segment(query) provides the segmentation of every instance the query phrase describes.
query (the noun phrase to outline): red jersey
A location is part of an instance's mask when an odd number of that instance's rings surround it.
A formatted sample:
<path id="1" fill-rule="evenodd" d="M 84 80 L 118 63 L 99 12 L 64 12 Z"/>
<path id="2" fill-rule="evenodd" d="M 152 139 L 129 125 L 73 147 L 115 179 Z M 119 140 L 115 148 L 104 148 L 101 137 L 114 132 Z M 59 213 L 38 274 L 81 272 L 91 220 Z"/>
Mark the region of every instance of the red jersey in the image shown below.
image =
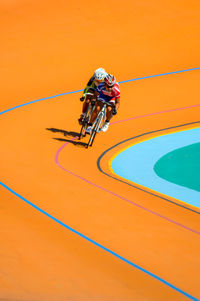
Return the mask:
<path id="1" fill-rule="evenodd" d="M 101 100 L 101 99 L 107 102 L 114 101 L 118 98 L 120 98 L 120 88 L 118 83 L 115 83 L 113 89 L 110 91 L 106 90 L 105 83 L 106 82 L 103 82 L 99 84 L 97 88 L 97 91 L 99 94 L 98 98 Z"/>

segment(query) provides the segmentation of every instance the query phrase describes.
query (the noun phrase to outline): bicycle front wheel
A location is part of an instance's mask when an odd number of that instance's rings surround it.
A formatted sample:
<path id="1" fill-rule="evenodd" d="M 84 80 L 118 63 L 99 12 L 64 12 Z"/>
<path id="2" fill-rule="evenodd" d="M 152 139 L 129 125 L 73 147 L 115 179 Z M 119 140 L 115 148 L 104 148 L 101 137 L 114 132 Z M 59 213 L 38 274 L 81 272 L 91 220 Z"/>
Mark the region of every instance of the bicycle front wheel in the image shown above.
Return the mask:
<path id="1" fill-rule="evenodd" d="M 92 146 L 97 133 L 99 130 L 102 120 L 103 116 L 101 114 L 99 117 L 98 115 L 96 120 L 91 134 L 90 137 L 88 144 L 88 146 Z"/>

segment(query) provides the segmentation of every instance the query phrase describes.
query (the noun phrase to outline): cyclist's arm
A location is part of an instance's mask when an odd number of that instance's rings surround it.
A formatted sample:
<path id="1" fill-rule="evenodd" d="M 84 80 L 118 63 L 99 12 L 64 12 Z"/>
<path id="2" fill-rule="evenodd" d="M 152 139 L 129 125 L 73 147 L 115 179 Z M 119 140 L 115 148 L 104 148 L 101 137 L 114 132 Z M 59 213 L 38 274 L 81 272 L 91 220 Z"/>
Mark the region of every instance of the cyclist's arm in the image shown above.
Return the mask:
<path id="1" fill-rule="evenodd" d="M 119 85 L 117 82 L 115 85 L 114 92 L 115 90 L 115 107 L 117 111 L 120 105 L 120 97 L 121 95 Z"/>
<path id="2" fill-rule="evenodd" d="M 117 111 L 120 105 L 120 97 L 119 97 L 115 99 L 115 105 Z"/>
<path id="3" fill-rule="evenodd" d="M 90 87 L 91 88 L 93 85 L 94 79 L 95 79 L 93 75 L 88 82 L 83 92 L 83 97 L 85 97 L 85 95 L 88 91 Z"/>

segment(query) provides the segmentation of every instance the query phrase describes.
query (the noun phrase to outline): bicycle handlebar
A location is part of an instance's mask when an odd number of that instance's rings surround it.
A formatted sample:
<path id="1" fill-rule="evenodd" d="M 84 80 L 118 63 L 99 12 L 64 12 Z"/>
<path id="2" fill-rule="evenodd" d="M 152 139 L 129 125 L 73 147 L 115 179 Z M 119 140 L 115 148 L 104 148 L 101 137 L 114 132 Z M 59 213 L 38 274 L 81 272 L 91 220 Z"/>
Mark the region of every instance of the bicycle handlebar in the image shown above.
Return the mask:
<path id="1" fill-rule="evenodd" d="M 100 100 L 103 104 L 103 106 L 108 107 L 108 106 L 112 107 L 112 114 L 115 115 L 117 114 L 117 110 L 116 109 L 115 104 L 107 102 L 103 100 L 99 99 L 99 102 Z"/>
<path id="2" fill-rule="evenodd" d="M 82 103 L 85 99 L 85 96 L 89 96 L 90 98 L 93 97 L 96 99 L 96 97 L 94 93 L 90 92 L 86 92 L 84 95 L 84 96 L 81 97 L 80 100 Z"/>
<path id="3" fill-rule="evenodd" d="M 114 108 L 115 108 L 115 104 L 104 101 L 106 100 L 100 99 L 97 98 L 97 100 L 103 103 L 103 105 L 110 106 Z"/>
<path id="4" fill-rule="evenodd" d="M 114 115 L 118 114 L 117 113 L 116 107 L 113 107 L 113 109 L 112 114 Z"/>
<path id="5" fill-rule="evenodd" d="M 89 95 L 94 96 L 94 93 L 87 92 L 86 94 L 85 92 L 85 95 Z"/>

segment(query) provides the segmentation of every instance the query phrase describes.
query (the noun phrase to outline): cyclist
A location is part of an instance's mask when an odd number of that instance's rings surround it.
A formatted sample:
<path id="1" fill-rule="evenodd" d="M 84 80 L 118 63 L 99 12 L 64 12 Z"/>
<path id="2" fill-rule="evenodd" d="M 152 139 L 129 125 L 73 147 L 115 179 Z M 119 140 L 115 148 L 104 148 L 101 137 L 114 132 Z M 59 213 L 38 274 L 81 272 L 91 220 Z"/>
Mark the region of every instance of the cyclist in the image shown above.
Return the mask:
<path id="1" fill-rule="evenodd" d="M 89 92 L 94 93 L 94 92 L 99 84 L 102 82 L 107 74 L 105 70 L 103 68 L 100 68 L 96 69 L 93 75 L 88 82 L 86 87 L 85 88 L 83 92 L 83 96 L 79 99 L 82 101 L 84 101 L 82 109 L 82 112 L 79 119 L 78 118 L 79 124 L 82 124 L 82 121 L 84 117 L 87 110 L 89 104 L 91 100 L 91 97 L 87 97 L 86 93 Z"/>
<path id="2" fill-rule="evenodd" d="M 101 109 L 102 105 L 102 102 L 106 102 L 110 105 L 107 107 L 106 116 L 106 120 L 104 124 L 101 129 L 101 131 L 106 132 L 109 126 L 110 121 L 113 115 L 116 115 L 120 105 L 120 89 L 119 85 L 116 81 L 115 77 L 108 73 L 104 80 L 104 82 L 100 83 L 97 88 L 97 92 L 99 93 L 97 100 L 97 103 L 94 111 L 91 117 L 90 123 L 91 125 L 87 128 L 86 132 L 89 134 L 91 132 L 92 128 L 92 124 L 95 120 L 97 115 Z"/>

